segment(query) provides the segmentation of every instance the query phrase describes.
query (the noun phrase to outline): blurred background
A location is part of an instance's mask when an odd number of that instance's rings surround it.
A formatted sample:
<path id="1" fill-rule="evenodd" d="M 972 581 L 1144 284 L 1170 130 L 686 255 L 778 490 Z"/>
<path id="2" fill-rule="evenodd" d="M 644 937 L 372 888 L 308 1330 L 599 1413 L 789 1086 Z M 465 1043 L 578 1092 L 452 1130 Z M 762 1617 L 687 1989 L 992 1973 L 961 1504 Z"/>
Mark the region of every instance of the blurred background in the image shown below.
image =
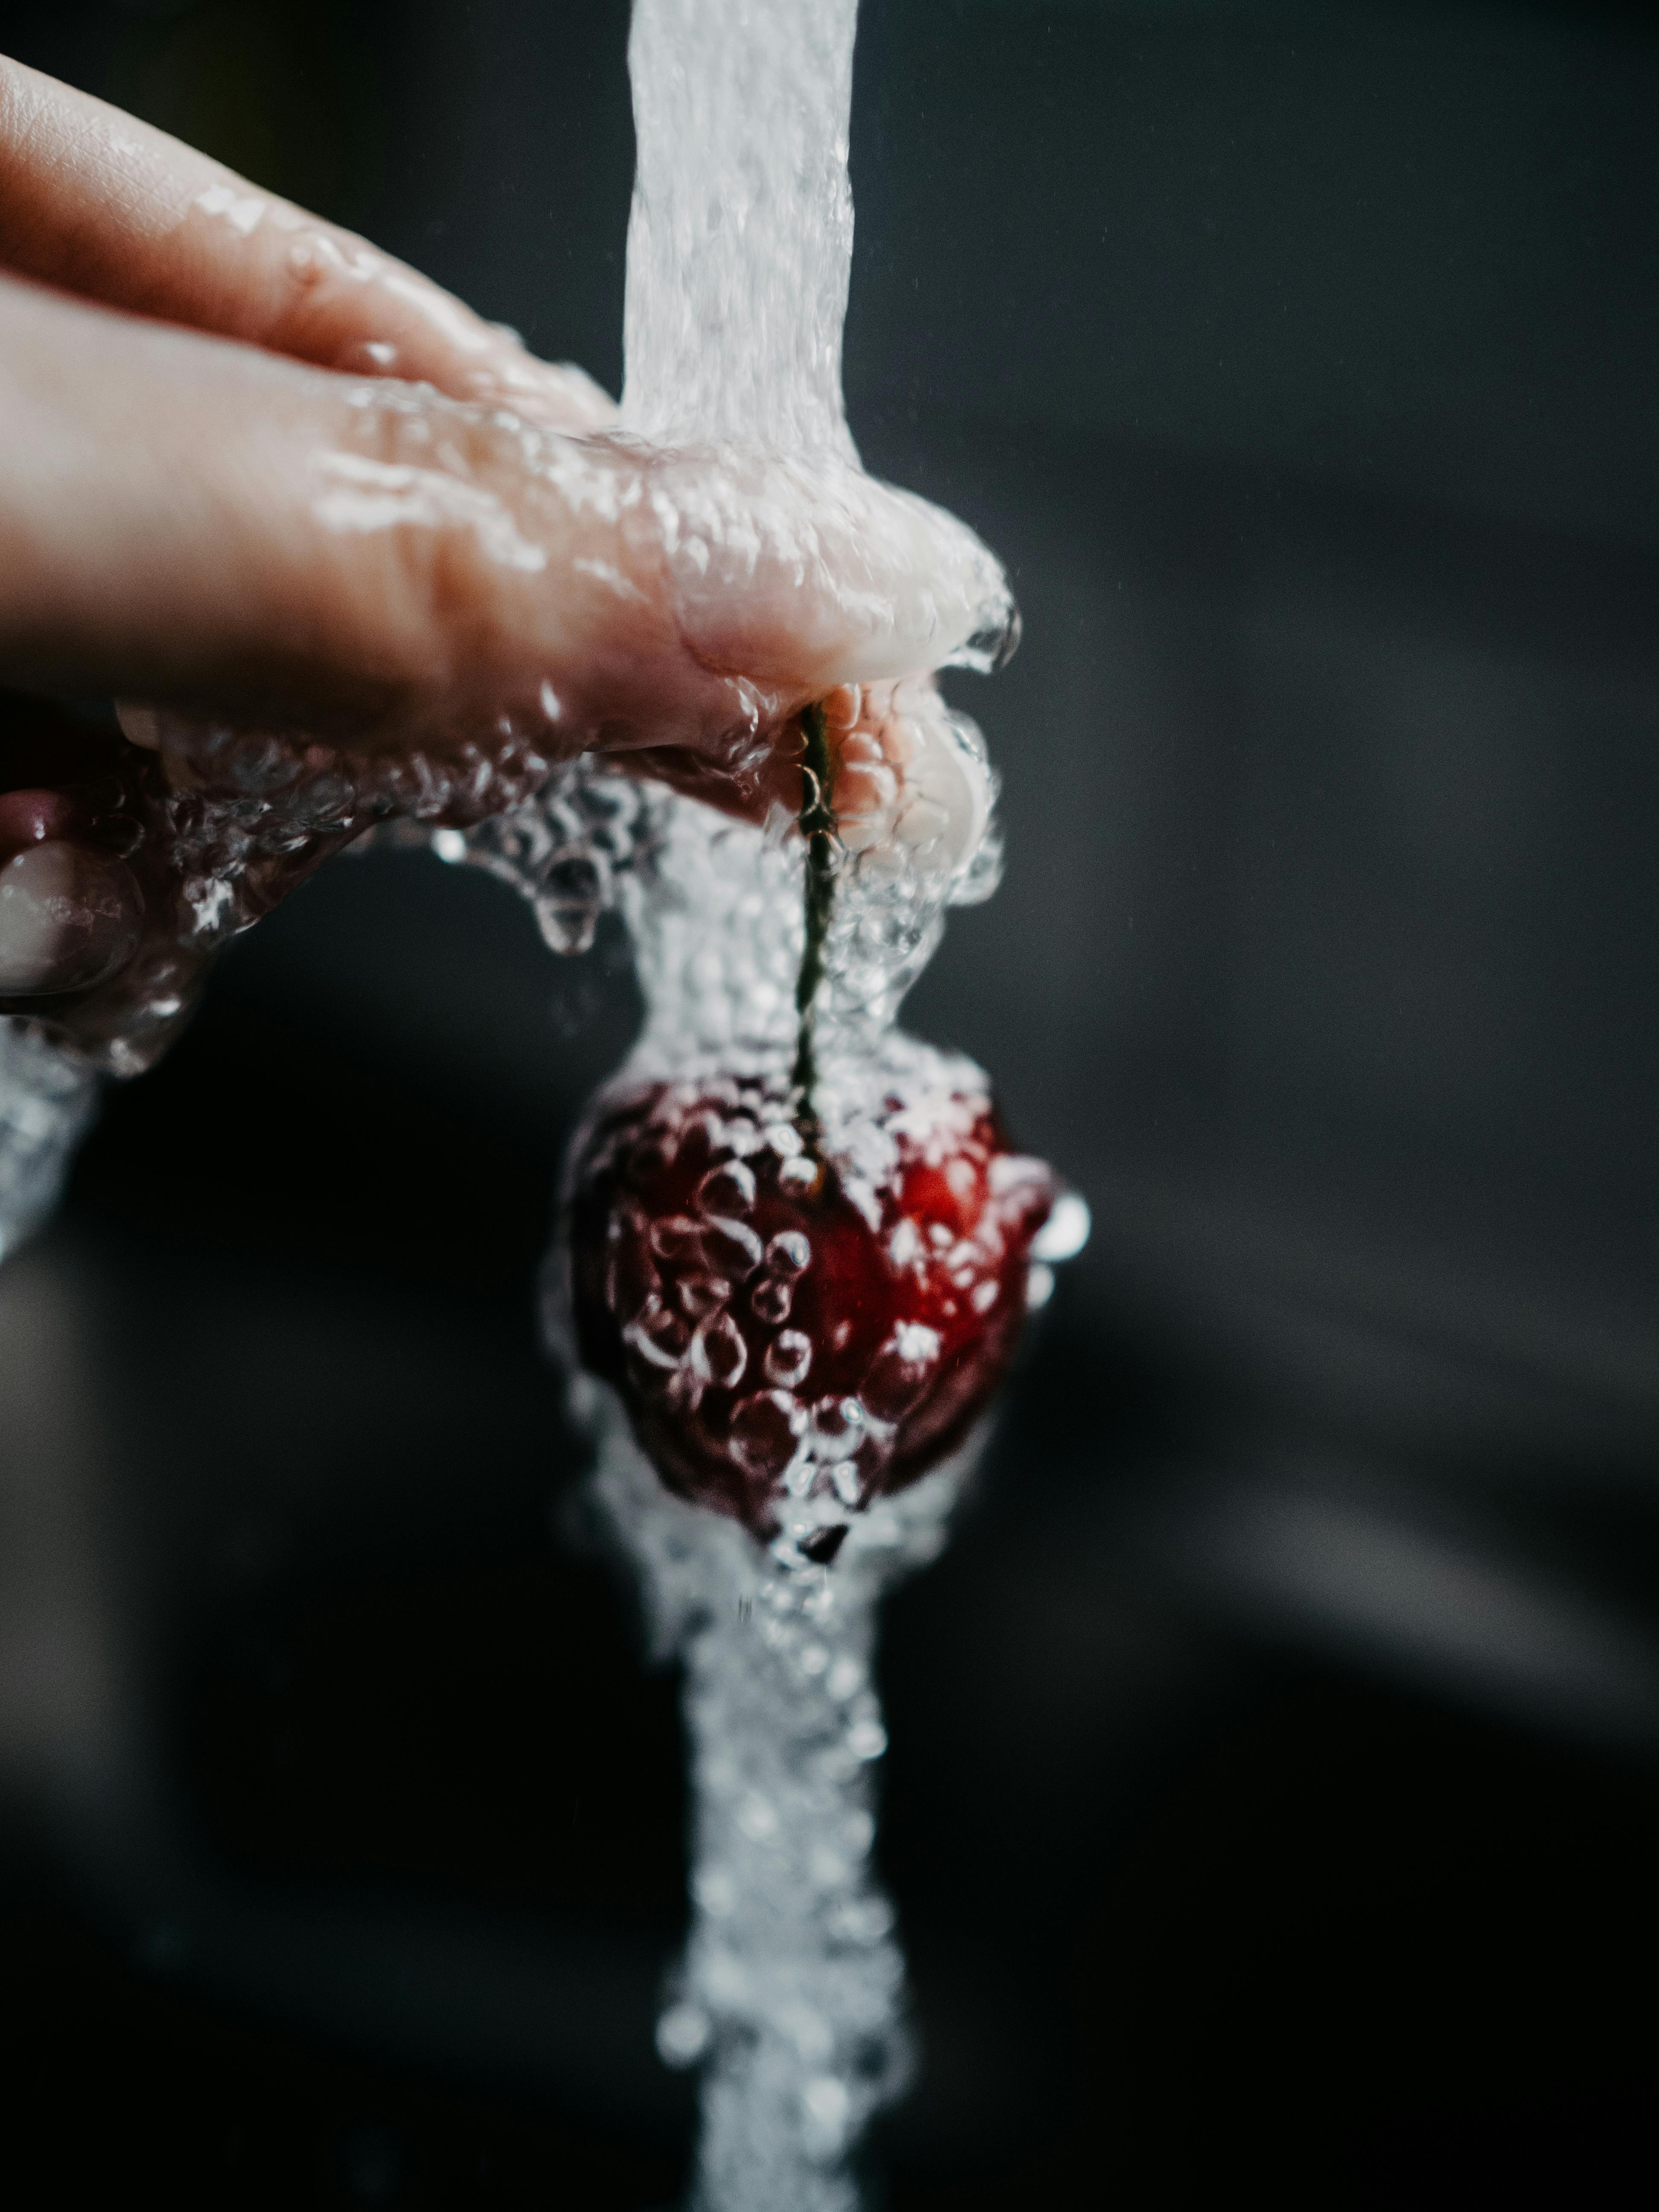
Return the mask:
<path id="1" fill-rule="evenodd" d="M 852 140 L 858 228 L 846 383 L 867 464 L 959 509 L 1009 562 L 1026 617 L 1023 651 L 995 682 L 957 681 L 1004 774 L 1010 868 L 994 903 L 957 917 L 908 1018 L 994 1069 L 1015 1133 L 1086 1192 L 1097 1228 L 1036 1335 L 957 1543 L 890 1609 L 884 1856 L 912 1961 L 926 2070 L 884 2135 L 893 2212 L 997 2212 L 1030 2205 L 1649 2206 L 1659 2194 L 1659 42 L 1643 12 L 1579 4 L 1280 5 L 1274 0 L 864 0 Z M 557 964 L 502 886 L 415 854 L 337 863 L 228 954 L 189 1037 L 148 1080 L 111 1095 L 57 1224 L 0 1276 L 0 2187 L 20 2207 L 119 2190 L 182 2205 L 666 2205 L 684 2169 L 691 2093 L 651 2055 L 652 2005 L 684 1913 L 675 1683 L 641 1668 L 629 1601 L 571 1511 L 582 1462 L 531 1321 L 560 1148 L 585 1092 L 625 1049 L 635 1010 L 621 945 Z M 3 45 L 366 233 L 616 389 L 631 158 L 623 0 L 8 0 Z"/>

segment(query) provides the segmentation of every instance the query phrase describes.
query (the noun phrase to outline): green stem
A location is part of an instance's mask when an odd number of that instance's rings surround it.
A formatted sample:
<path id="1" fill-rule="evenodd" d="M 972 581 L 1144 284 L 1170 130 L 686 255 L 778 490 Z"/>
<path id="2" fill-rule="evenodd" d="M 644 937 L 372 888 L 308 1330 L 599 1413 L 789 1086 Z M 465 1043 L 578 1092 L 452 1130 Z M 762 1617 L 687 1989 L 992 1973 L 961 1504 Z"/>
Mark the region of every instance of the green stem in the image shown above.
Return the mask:
<path id="1" fill-rule="evenodd" d="M 823 975 L 825 944 L 835 894 L 834 856 L 836 819 L 831 803 L 834 772 L 823 707 L 816 704 L 805 709 L 801 719 L 805 739 L 803 802 L 799 820 L 806 850 L 804 896 L 804 945 L 796 990 L 798 1037 L 793 1081 L 800 1098 L 802 1121 L 816 1125 L 814 1091 L 817 1076 L 813 1030 L 813 1005 Z"/>

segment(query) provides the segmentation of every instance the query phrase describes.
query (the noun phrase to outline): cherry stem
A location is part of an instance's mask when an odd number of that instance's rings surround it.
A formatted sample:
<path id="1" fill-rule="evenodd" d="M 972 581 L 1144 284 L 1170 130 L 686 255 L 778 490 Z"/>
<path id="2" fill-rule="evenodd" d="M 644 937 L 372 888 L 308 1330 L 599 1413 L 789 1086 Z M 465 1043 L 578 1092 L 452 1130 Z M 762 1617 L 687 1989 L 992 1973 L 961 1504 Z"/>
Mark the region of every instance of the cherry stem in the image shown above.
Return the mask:
<path id="1" fill-rule="evenodd" d="M 806 847 L 804 894 L 805 940 L 796 988 L 798 1036 L 793 1082 L 800 1097 L 802 1121 L 815 1129 L 817 1116 L 813 1094 L 817 1079 L 813 1017 L 814 1002 L 823 975 L 825 945 L 835 894 L 835 845 L 837 819 L 831 805 L 834 773 L 823 705 L 816 703 L 804 710 L 802 720 L 805 745 L 803 764 L 803 800 L 798 822 Z"/>

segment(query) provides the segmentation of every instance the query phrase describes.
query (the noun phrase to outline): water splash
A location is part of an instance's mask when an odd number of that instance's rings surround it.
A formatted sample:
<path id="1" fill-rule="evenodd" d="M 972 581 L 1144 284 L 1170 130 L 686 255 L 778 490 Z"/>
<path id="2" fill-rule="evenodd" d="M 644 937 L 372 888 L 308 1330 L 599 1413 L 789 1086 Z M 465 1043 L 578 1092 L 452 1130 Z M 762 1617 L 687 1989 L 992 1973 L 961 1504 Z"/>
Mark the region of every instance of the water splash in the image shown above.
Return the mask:
<path id="1" fill-rule="evenodd" d="M 659 2050 L 669 2065 L 702 2067 L 702 2128 L 692 2203 L 697 2212 L 853 2212 L 861 2199 L 851 2159 L 872 2115 L 906 2087 L 913 2063 L 892 1909 L 872 1871 L 876 1767 L 887 1743 L 871 1672 L 878 1596 L 893 1581 L 937 1556 L 963 1470 L 948 1466 L 857 1520 L 830 1574 L 789 1572 L 757 1547 L 739 1526 L 666 1495 L 620 1420 L 607 1420 L 594 1492 L 617 1536 L 641 1571 L 656 1650 L 683 1659 L 694 1792 L 693 1930 L 658 2025 Z"/>
<path id="2" fill-rule="evenodd" d="M 862 2200 L 856 2161 L 867 2122 L 909 2079 L 902 1967 L 891 1907 L 872 1869 L 875 1771 L 887 1741 L 871 1673 L 880 1592 L 936 1554 L 976 1443 L 915 1484 L 848 1515 L 845 1437 L 819 1438 L 805 1412 L 782 1443 L 793 1454 L 772 1540 L 665 1491 L 609 1387 L 580 1373 L 572 1394 L 600 1438 L 595 1500 L 640 1575 L 659 1652 L 681 1657 L 694 1783 L 693 1929 L 658 2027 L 665 2061 L 703 2069 L 695 2212 L 851 2212 Z M 811 553 L 811 500 L 859 468 L 842 411 L 839 364 L 853 236 L 847 157 L 854 0 L 635 0 L 629 54 L 640 155 L 629 245 L 624 421 L 640 434 L 712 453 L 743 485 L 763 480 L 755 454 L 811 464 L 799 511 L 770 525 Z M 803 945 L 803 842 L 783 807 L 761 829 L 578 762 L 514 817 L 471 833 L 464 851 L 531 896 L 550 944 L 582 945 L 607 900 L 627 919 L 647 1012 L 640 1042 L 589 1126 L 644 1085 L 687 1077 L 700 1115 L 721 1083 L 732 1093 L 708 1172 L 754 1191 L 753 1148 L 794 1135 L 788 1102 Z M 901 999 L 938 944 L 947 905 L 989 896 L 1000 870 L 994 781 L 979 732 L 924 679 L 842 686 L 823 702 L 837 760 L 832 893 L 812 1029 L 815 1120 L 854 1204 L 892 1179 L 895 1126 L 986 1091 L 979 1073 L 893 1030 Z M 575 1369 L 569 1260 L 556 1251 L 548 1271 L 547 1334 Z M 793 1407 L 779 1362 L 814 1350 L 785 1329 L 787 1284 L 763 1352 L 768 1407 Z M 985 595 L 997 636 L 957 656 L 988 666 L 1003 647 L 1008 604 L 999 577 Z M 778 1107 L 770 1136 L 747 1109 L 765 1095 Z M 721 1314 L 734 1364 L 753 1348 Z"/>
<path id="3" fill-rule="evenodd" d="M 9 1256 L 43 1224 L 56 1205 L 75 1152 L 96 1109 L 97 1078 L 82 1059 L 58 1047 L 25 1023 L 0 1017 L 0 1261 Z"/>

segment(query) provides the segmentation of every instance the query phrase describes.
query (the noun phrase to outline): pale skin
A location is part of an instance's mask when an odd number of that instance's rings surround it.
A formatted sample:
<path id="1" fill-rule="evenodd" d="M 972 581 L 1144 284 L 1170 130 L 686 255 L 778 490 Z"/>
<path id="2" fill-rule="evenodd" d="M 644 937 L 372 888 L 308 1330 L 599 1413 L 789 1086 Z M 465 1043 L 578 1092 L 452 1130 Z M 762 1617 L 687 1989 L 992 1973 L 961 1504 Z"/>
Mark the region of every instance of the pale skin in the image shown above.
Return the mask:
<path id="1" fill-rule="evenodd" d="M 855 816 L 864 765 L 887 764 L 874 783 L 884 821 L 927 749 L 927 673 L 1011 619 L 1000 571 L 972 536 L 940 511 L 850 472 L 752 456 L 655 451 L 617 431 L 613 402 L 579 370 L 545 364 L 420 275 L 118 110 L 0 58 L 0 685 L 143 702 L 124 718 L 131 736 L 153 743 L 158 708 L 186 758 L 191 726 L 216 725 L 329 742 L 346 761 L 476 757 L 512 738 L 552 760 L 599 749 L 751 817 L 799 803 L 799 709 L 836 693 L 835 726 L 856 733 L 844 800 Z M 34 990 L 60 992 L 46 945 Z"/>

